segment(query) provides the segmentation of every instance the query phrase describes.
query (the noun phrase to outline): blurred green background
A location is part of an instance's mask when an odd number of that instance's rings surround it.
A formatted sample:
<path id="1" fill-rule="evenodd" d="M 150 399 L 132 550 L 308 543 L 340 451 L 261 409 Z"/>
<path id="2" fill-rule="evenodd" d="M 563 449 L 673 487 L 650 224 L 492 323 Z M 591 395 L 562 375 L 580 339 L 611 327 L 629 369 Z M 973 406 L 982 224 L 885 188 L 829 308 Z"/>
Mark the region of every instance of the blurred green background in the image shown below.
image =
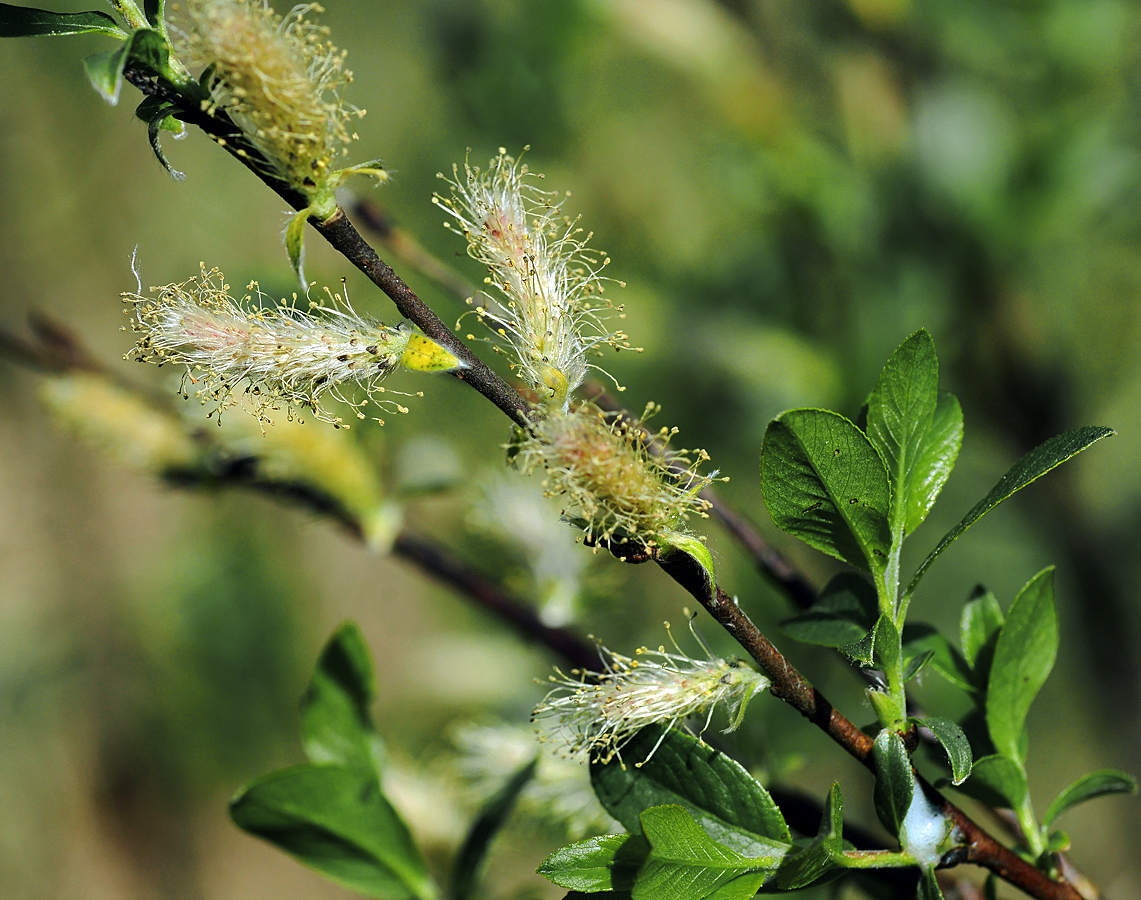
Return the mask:
<path id="1" fill-rule="evenodd" d="M 681 446 L 704 446 L 731 481 L 724 489 L 820 585 L 833 569 L 822 557 L 774 532 L 761 503 L 757 465 L 766 422 L 785 407 L 822 405 L 854 415 L 891 350 L 919 326 L 930 329 L 941 355 L 943 388 L 959 394 L 967 424 L 960 464 L 913 547 L 913 566 L 1017 457 L 1051 434 L 1088 423 L 1120 431 L 978 524 L 929 574 L 912 613 L 954 634 L 962 601 L 982 581 L 1005 605 L 1038 569 L 1055 562 L 1063 628 L 1060 663 L 1030 716 L 1030 775 L 1039 811 L 1070 780 L 1099 765 L 1141 772 L 1141 475 L 1141 7 L 1124 0 L 326 0 L 325 22 L 356 75 L 346 99 L 367 109 L 354 159 L 384 158 L 395 176 L 374 198 L 426 246 L 478 282 L 481 277 L 430 201 L 440 170 L 520 149 L 610 256 L 631 339 L 646 351 L 607 360 L 632 408 L 660 401 L 658 424 L 679 425 Z M 265 898 L 345 895 L 229 825 L 224 802 L 241 782 L 299 757 L 296 704 L 321 644 L 343 618 L 359 620 L 373 648 L 382 688 L 377 718 L 403 773 L 441 767 L 450 722 L 484 716 L 525 717 L 551 661 L 402 564 L 370 553 L 328 524 L 255 496 L 176 492 L 61 432 L 37 401 L 38 377 L 0 364 L 0 862 L 2 893 L 17 898 Z M 130 87 L 114 109 L 87 87 L 79 60 L 111 44 L 86 36 L 0 43 L 1 323 L 18 331 L 33 308 L 67 322 L 95 354 L 114 364 L 130 347 L 117 294 L 134 287 L 129 257 L 137 244 L 144 286 L 187 279 L 204 260 L 239 286 L 256 276 L 268 290 L 289 291 L 282 202 L 198 133 L 164 148 L 188 180 L 174 183 L 152 158 Z M 457 491 L 409 507 L 408 528 L 437 536 L 526 588 L 519 563 L 468 509 L 500 462 L 508 428 L 499 413 L 451 380 L 392 384 L 428 393 L 384 427 L 351 431 L 391 484 L 433 453 L 463 471 Z M 867 780 L 792 712 L 759 702 L 745 739 L 753 763 L 818 796 L 842 776 L 851 819 L 871 825 Z M 660 621 L 682 622 L 682 593 L 657 572 L 590 559 L 592 604 L 580 625 L 620 651 L 664 640 Z M 1076 863 L 1113 898 L 1141 896 L 1138 802 L 1111 797 L 1067 814 Z M 774 635 L 788 608 L 725 536 L 708 526 L 724 585 Z M 463 814 L 411 773 L 393 790 L 436 860 L 459 838 Z M 504 840 L 490 874 L 488 897 L 561 897 L 529 872 L 558 842 Z M 827 652 L 781 641 L 796 664 L 857 721 L 871 720 L 857 684 Z M 327 284 L 346 276 L 355 306 L 391 319 L 390 306 L 310 234 L 308 276 Z M 454 299 L 395 259 L 391 260 L 447 321 L 462 311 Z M 916 691 L 931 713 L 956 716 L 962 703 L 932 679 Z M 129 368 L 127 375 L 172 390 L 167 373 Z M 78 11 L 96 4 L 58 0 L 53 10 Z"/>

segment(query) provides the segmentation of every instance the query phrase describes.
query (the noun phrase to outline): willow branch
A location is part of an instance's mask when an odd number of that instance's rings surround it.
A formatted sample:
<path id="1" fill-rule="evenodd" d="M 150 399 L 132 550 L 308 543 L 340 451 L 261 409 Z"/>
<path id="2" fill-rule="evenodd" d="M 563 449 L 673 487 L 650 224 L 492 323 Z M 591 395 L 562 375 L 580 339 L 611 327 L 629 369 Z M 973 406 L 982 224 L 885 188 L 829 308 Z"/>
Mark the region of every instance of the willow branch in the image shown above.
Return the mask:
<path id="1" fill-rule="evenodd" d="M 721 588 L 711 585 L 704 569 L 684 553 L 659 562 L 664 571 L 694 596 L 757 662 L 772 681 L 771 693 L 794 707 L 864 765 L 872 768 L 872 739 L 839 712 L 796 670 Z M 325 222 L 309 219 L 317 231 L 389 297 L 403 315 L 469 366 L 458 374 L 523 428 L 529 426 L 529 407 L 520 395 L 495 374 L 439 319 L 358 233 L 341 208 Z M 1083 900 L 1070 883 L 1053 880 L 1002 845 L 921 778 L 920 785 L 939 803 L 945 815 L 957 825 L 966 844 L 942 862 L 947 865 L 969 862 L 985 867 L 1008 882 L 1040 900 Z M 229 123 L 198 109 L 184 108 L 179 97 L 154 79 L 128 68 L 123 75 L 150 96 L 161 96 L 180 106 L 179 118 L 203 128 L 297 211 L 308 207 L 304 196 L 267 174 L 246 149 L 236 150 L 233 141 L 237 130 Z"/>

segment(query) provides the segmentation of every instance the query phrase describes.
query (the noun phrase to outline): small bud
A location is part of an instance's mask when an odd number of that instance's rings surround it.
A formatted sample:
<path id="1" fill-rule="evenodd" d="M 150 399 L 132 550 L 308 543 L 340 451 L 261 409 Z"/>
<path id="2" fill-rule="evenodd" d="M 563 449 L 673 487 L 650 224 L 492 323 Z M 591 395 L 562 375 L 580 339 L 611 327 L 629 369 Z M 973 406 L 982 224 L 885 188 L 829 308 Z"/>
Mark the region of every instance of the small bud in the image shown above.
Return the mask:
<path id="1" fill-rule="evenodd" d="M 654 724 L 670 729 L 692 715 L 707 714 L 701 732 L 707 728 L 715 706 L 726 705 L 732 722 L 726 731 L 736 730 L 743 718 L 746 704 L 756 694 L 768 688 L 770 680 L 736 658 L 694 660 L 684 654 L 643 648 L 630 659 L 600 646 L 606 671 L 591 682 L 585 673 L 572 672 L 572 678 L 559 673 L 550 679 L 556 686 L 533 711 L 532 722 L 551 722 L 540 731 L 542 738 L 563 743 L 568 755 L 608 762 L 621 756 L 621 749 L 641 730 Z M 649 760 L 658 746 L 639 764 Z"/>

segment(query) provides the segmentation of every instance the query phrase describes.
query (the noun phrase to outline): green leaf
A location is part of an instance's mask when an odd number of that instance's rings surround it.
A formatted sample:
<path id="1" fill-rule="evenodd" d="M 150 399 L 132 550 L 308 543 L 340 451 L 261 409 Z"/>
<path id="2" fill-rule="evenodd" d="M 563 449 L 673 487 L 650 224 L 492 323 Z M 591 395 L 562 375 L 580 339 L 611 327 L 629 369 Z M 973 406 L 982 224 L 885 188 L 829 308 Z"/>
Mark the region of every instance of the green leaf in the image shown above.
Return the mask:
<path id="1" fill-rule="evenodd" d="M 968 691 L 974 690 L 971 669 L 963 658 L 944 636 L 930 626 L 922 624 L 905 625 L 903 633 L 903 654 L 907 671 L 920 659 L 930 654 L 929 666 L 948 682 Z"/>
<path id="2" fill-rule="evenodd" d="M 779 867 L 777 884 L 781 891 L 795 890 L 809 885 L 835 869 L 844 867 L 842 828 L 842 796 L 839 784 L 835 782 L 830 790 L 816 838 L 807 847 L 789 855 Z"/>
<path id="3" fill-rule="evenodd" d="M 920 880 L 917 889 L 916 900 L 944 900 L 944 896 L 939 886 L 933 869 L 924 869 L 921 874 Z"/>
<path id="4" fill-rule="evenodd" d="M 759 856 L 775 852 L 791 843 L 790 832 L 782 814 L 765 789 L 738 763 L 727 755 L 686 734 L 671 730 L 664 736 L 653 755 L 640 766 L 626 766 L 619 760 L 591 764 L 591 777 L 595 792 L 605 809 L 631 833 L 639 832 L 641 812 L 651 807 L 666 804 L 679 805 L 689 810 L 701 826 L 715 839 L 733 847 L 744 855 Z M 642 731 L 622 749 L 629 759 L 646 759 L 661 735 L 660 729 L 649 728 Z"/>
<path id="5" fill-rule="evenodd" d="M 880 456 L 864 434 L 850 421 L 836 413 L 815 409 L 788 410 L 768 425 L 762 451 L 762 487 L 766 504 L 776 525 L 822 551 L 873 573 L 881 573 L 886 566 L 891 540 L 887 519 L 891 496 L 887 472 Z"/>
<path id="6" fill-rule="evenodd" d="M 1027 785 L 1025 776 L 1019 765 L 1013 760 L 1000 754 L 994 754 L 977 759 L 972 767 L 971 776 L 961 787 L 963 791 L 990 806 L 1016 808 L 1023 802 L 1027 793 Z"/>
<path id="7" fill-rule="evenodd" d="M 931 425 L 938 395 L 938 364 L 933 340 L 924 329 L 910 337 L 897 348 L 882 371 L 869 397 L 866 428 L 867 438 L 880 454 L 889 475 L 892 491 L 889 519 L 893 532 L 902 532 L 911 508 L 911 485 L 915 476 L 915 467 L 925 445 L 925 438 Z M 919 515 L 920 521 L 926 512 L 925 508 Z"/>
<path id="8" fill-rule="evenodd" d="M 305 227 L 311 210 L 307 208 L 296 213 L 291 219 L 286 229 L 285 238 L 286 247 L 290 262 L 303 290 L 306 286 L 303 265 Z"/>
<path id="9" fill-rule="evenodd" d="M 626 891 L 606 891 L 601 893 L 570 891 L 562 900 L 631 900 L 631 894 Z"/>
<path id="10" fill-rule="evenodd" d="M 903 680 L 905 684 L 918 676 L 934 658 L 935 654 L 934 650 L 928 649 L 914 655 L 905 655 L 905 662 L 903 670 Z"/>
<path id="11" fill-rule="evenodd" d="M 755 895 L 769 872 L 776 868 L 783 856 L 783 852 L 755 858 L 745 856 L 713 840 L 683 807 L 673 805 L 652 807 L 641 814 L 641 827 L 651 846 L 650 854 L 638 875 L 632 893 L 633 900 L 747 900 Z"/>
<path id="12" fill-rule="evenodd" d="M 92 85 L 111 106 L 117 105 L 122 83 L 122 73 L 126 58 L 126 49 L 125 45 L 115 49 L 96 53 L 83 60 L 84 69 Z"/>
<path id="13" fill-rule="evenodd" d="M 904 534 L 910 534 L 923 522 L 947 480 L 956 462 L 963 438 L 963 416 L 959 402 L 953 394 L 940 391 L 931 422 L 921 444 L 913 467 L 904 530 Z"/>
<path id="14" fill-rule="evenodd" d="M 160 135 L 163 130 L 174 132 L 176 138 L 185 135 L 185 126 L 171 115 L 176 108 L 148 96 L 136 110 L 136 116 L 147 122 L 148 130 L 148 138 L 152 151 L 162 166 L 175 181 L 182 181 L 186 179 L 186 174 L 173 168 L 167 159 L 160 143 Z M 147 112 L 154 110 L 148 118 Z"/>
<path id="15" fill-rule="evenodd" d="M 164 13 L 165 0 L 144 0 L 144 12 L 147 19 L 150 24 L 160 31 L 165 28 Z"/>
<path id="16" fill-rule="evenodd" d="M 84 65 L 91 83 L 110 105 L 117 105 L 123 81 L 123 72 L 126 65 L 134 65 L 153 75 L 169 79 L 172 74 L 169 67 L 169 45 L 162 35 L 150 29 L 138 29 L 130 35 L 122 46 L 114 50 L 94 54 L 84 59 Z"/>
<path id="17" fill-rule="evenodd" d="M 815 604 L 804 613 L 781 624 L 782 629 L 793 638 L 807 643 L 837 648 L 860 641 L 874 625 L 878 617 L 878 606 L 874 587 L 861 574 L 849 571 L 836 574 L 826 585 Z"/>
<path id="18" fill-rule="evenodd" d="M 1004 621 L 1004 616 L 997 600 L 992 594 L 980 585 L 975 588 L 964 606 L 960 621 L 960 640 L 965 659 L 974 671 L 976 684 L 983 687 L 988 679 L 996 639 Z"/>
<path id="19" fill-rule="evenodd" d="M 896 671 L 901 663 L 902 651 L 900 634 L 890 616 L 885 615 L 880 617 L 876 625 L 873 641 L 872 661 L 874 666 L 884 671 Z"/>
<path id="20" fill-rule="evenodd" d="M 1073 806 L 1103 795 L 1119 793 L 1137 794 L 1138 783 L 1136 778 L 1123 772 L 1112 770 L 1099 770 L 1087 774 L 1078 779 L 1058 794 L 1051 804 L 1042 821 L 1042 828 L 1049 828 L 1059 815 Z"/>
<path id="21" fill-rule="evenodd" d="M 61 13 L 0 3 L 0 37 L 54 36 L 96 32 L 105 33 L 121 39 L 127 38 L 127 34 L 109 14 L 99 11 L 72 13 Z"/>
<path id="22" fill-rule="evenodd" d="M 953 721 L 943 718 L 932 717 L 911 720 L 931 731 L 946 752 L 952 771 L 953 784 L 959 785 L 970 775 L 973 761 L 972 748 L 962 728 Z"/>
<path id="23" fill-rule="evenodd" d="M 1025 762 L 1026 742 L 1024 723 L 1029 708 L 1053 668 L 1059 644 L 1058 620 L 1053 593 L 1053 568 L 1041 571 L 1022 589 L 1009 610 L 997 640 L 987 688 L 986 703 L 987 727 L 996 750 L 1021 764 Z"/>
<path id="24" fill-rule="evenodd" d="M 454 862 L 451 894 L 452 900 L 467 900 L 474 895 L 479 882 L 479 870 L 494 837 L 502 827 L 519 795 L 533 777 L 538 761 L 537 757 L 516 771 L 499 791 L 483 806 L 472 825 Z"/>
<path id="25" fill-rule="evenodd" d="M 962 521 L 944 536 L 920 566 L 908 587 L 906 593 L 911 594 L 928 568 L 943 551 L 984 515 L 1018 491 L 1103 438 L 1115 434 L 1111 428 L 1089 426 L 1061 434 L 1049 439 L 1024 456 L 1007 472 L 984 498 L 969 511 Z"/>
<path id="26" fill-rule="evenodd" d="M 669 558 L 680 553 L 701 567 L 704 572 L 708 589 L 712 590 L 716 583 L 716 577 L 713 558 L 709 550 L 702 541 L 693 536 L 673 531 L 665 531 L 656 536 L 656 540 L 661 549 L 663 560 L 668 564 L 674 562 Z"/>
<path id="27" fill-rule="evenodd" d="M 258 779 L 239 792 L 230 805 L 231 817 L 240 828 L 277 846 L 301 862 L 348 888 L 373 898 L 433 900 L 439 896 L 405 824 L 381 792 L 375 777 L 352 768 L 308 764 L 276 772 Z"/>
<path id="28" fill-rule="evenodd" d="M 355 623 L 345 622 L 334 634 L 323 649 L 302 704 L 301 729 L 305 753 L 313 763 L 334 763 L 378 777 L 384 766 L 384 747 L 374 728 L 370 707 L 376 696 L 375 677 L 364 638 Z"/>
<path id="29" fill-rule="evenodd" d="M 873 757 L 876 775 L 874 802 L 877 814 L 884 825 L 894 836 L 898 834 L 911 803 L 915 785 L 910 759 L 901 737 L 890 729 L 882 729 L 873 743 Z"/>
<path id="30" fill-rule="evenodd" d="M 632 889 L 635 877 L 649 852 L 649 844 L 642 835 L 617 834 L 591 838 L 562 848 L 549 856 L 538 869 L 538 873 L 559 886 L 585 893 L 594 893 L 614 890 L 627 892 Z"/>

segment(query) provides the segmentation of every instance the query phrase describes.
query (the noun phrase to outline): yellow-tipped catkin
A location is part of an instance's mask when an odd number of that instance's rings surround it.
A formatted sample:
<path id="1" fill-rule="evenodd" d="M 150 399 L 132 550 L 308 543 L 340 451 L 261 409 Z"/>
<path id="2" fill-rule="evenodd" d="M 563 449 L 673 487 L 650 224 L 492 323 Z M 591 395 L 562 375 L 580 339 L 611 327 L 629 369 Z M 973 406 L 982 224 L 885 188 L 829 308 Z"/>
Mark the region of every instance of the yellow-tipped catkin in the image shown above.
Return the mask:
<path id="1" fill-rule="evenodd" d="M 486 265 L 490 274 L 486 280 L 500 296 L 489 296 L 474 309 L 477 316 L 493 331 L 492 341 L 514 357 L 521 376 L 551 407 L 566 409 L 569 393 L 581 384 L 589 368 L 599 368 L 587 359 L 598 354 L 598 347 L 630 348 L 625 333 L 608 328 L 607 320 L 622 313 L 604 297 L 601 270 L 608 262 L 603 255 L 587 249 L 588 236 L 560 212 L 563 200 L 534 186 L 535 175 L 502 149 L 485 170 L 465 164 L 462 177 L 454 166 L 450 197 L 435 196 L 435 201 L 456 220 L 447 226 L 467 238 L 469 255 Z"/>
<path id="2" fill-rule="evenodd" d="M 670 532 L 684 531 L 686 521 L 693 515 L 705 517 L 709 503 L 697 495 L 717 474 L 701 475 L 697 468 L 709 458 L 703 451 L 671 453 L 667 456 L 650 455 L 645 445 L 640 424 L 618 416 L 604 414 L 594 406 L 584 405 L 565 412 L 555 411 L 537 423 L 515 449 L 515 462 L 524 473 L 542 467 L 546 472 L 545 488 L 549 496 L 565 497 L 563 516 L 582 527 L 588 541 L 628 540 L 650 547 L 657 536 Z M 664 429 L 656 435 L 665 445 L 674 432 Z"/>
<path id="3" fill-rule="evenodd" d="M 632 659 L 600 646 L 605 670 L 601 675 L 574 671 L 569 678 L 561 672 L 549 678 L 554 687 L 535 708 L 531 720 L 542 725 L 538 732 L 544 740 L 558 743 L 568 756 L 606 762 L 621 757 L 621 749 L 643 728 L 663 725 L 667 731 L 688 718 L 705 712 L 704 732 L 715 706 L 726 706 L 731 720 L 727 732 L 738 728 L 750 698 L 769 687 L 770 681 L 738 658 L 693 659 L 682 653 L 640 648 Z M 661 740 L 637 766 L 651 758 Z"/>
<path id="4" fill-rule="evenodd" d="M 203 269 L 200 275 L 182 283 L 153 288 L 151 298 L 137 293 L 122 294 L 135 316 L 131 329 L 140 336 L 131 355 L 140 361 L 185 365 L 189 382 L 199 386 L 195 394 L 217 411 L 238 403 L 264 422 L 271 421 L 267 412 L 284 407 L 290 412 L 308 408 L 319 419 L 340 426 L 343 420 L 319 406 L 326 394 L 357 409 L 357 418 L 365 418 L 359 409 L 369 399 L 397 412 L 408 412 L 396 401 L 376 398 L 386 390 L 379 382 L 399 365 L 413 335 L 407 328 L 387 326 L 358 316 L 342 297 L 326 290 L 327 306 L 311 301 L 306 313 L 286 304 L 261 308 L 264 297 L 253 282 L 241 305 L 232 297 L 220 271 Z"/>
<path id="5" fill-rule="evenodd" d="M 300 4 L 282 18 L 261 0 L 188 0 L 185 16 L 187 23 L 178 48 L 188 65 L 210 70 L 207 83 L 214 108 L 225 112 L 267 161 L 273 175 L 307 196 L 314 215 L 325 218 L 336 210 L 333 191 L 343 176 L 336 166 L 347 153 L 347 145 L 356 138 L 351 120 L 362 113 L 345 105 L 339 93 L 352 77 L 344 67 L 345 54 L 328 42 L 326 29 L 305 18 L 311 13 L 319 14 L 323 9 L 315 3 Z"/>

